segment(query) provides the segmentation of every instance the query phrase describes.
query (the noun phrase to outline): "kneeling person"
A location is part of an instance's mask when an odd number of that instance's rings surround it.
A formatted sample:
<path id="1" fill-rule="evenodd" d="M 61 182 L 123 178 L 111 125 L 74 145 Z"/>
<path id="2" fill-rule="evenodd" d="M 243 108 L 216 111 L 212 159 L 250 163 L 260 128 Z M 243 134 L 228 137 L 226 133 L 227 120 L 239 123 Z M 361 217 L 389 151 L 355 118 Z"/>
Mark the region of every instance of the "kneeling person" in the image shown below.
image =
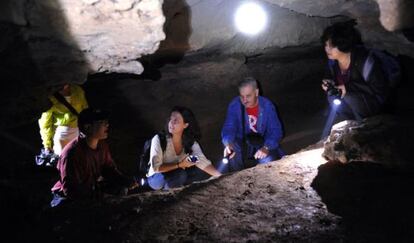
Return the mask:
<path id="1" fill-rule="evenodd" d="M 167 189 L 182 186 L 198 180 L 206 179 L 206 173 L 212 176 L 219 176 L 221 175 L 204 155 L 197 141 L 200 137 L 200 132 L 198 124 L 192 111 L 184 107 L 174 107 L 171 112 L 167 127 L 164 132 L 154 136 L 151 143 L 150 158 L 150 168 L 147 176 L 149 185 L 153 190 Z"/>
<path id="2" fill-rule="evenodd" d="M 247 161 L 253 161 L 254 164 L 261 163 L 265 163 L 279 159 L 285 154 L 278 144 L 282 136 L 282 127 L 276 112 L 276 108 L 270 100 L 259 95 L 259 91 L 257 81 L 251 77 L 246 77 L 238 85 L 240 96 L 233 99 L 229 105 L 226 118 L 222 130 L 222 142 L 224 146 L 224 156 L 230 159 L 227 166 L 227 171 L 232 172 L 239 171 L 252 165 Z"/>
<path id="3" fill-rule="evenodd" d="M 53 186 L 52 191 L 54 198 L 51 203 L 52 207 L 57 205 L 66 198 L 71 199 L 92 198 L 104 190 L 112 189 L 111 192 L 118 193 L 123 188 L 134 186 L 134 182 L 120 173 L 113 160 L 108 145 L 104 140 L 108 137 L 108 130 L 109 126 L 107 114 L 99 110 L 89 108 L 82 111 L 79 116 L 78 123 L 81 134 L 75 139 L 70 142 L 64 149 L 61 155 L 57 166 L 60 173 L 60 180 Z"/>

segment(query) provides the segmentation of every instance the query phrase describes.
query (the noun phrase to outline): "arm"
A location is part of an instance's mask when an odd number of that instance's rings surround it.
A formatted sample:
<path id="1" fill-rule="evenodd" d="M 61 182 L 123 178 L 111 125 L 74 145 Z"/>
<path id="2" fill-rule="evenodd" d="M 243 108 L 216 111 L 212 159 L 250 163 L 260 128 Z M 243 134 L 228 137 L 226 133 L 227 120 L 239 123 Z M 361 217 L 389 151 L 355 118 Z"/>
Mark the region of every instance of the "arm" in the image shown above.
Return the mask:
<path id="1" fill-rule="evenodd" d="M 282 132 L 282 127 L 276 111 L 275 106 L 271 103 L 267 105 L 267 108 L 265 112 L 269 113 L 267 115 L 266 126 L 264 134 L 264 147 L 267 147 L 268 151 L 276 148 L 279 147 L 279 142 L 282 137 L 283 131 Z"/>
<path id="2" fill-rule="evenodd" d="M 162 149 L 160 142 L 159 136 L 157 135 L 152 139 L 151 143 L 150 156 L 150 161 L 149 161 L 155 173 L 162 173 L 174 170 L 181 168 L 185 168 L 185 165 L 189 165 L 185 163 L 186 158 L 176 163 L 168 163 L 164 164 L 163 161 L 163 155 L 164 151 Z"/>
<path id="3" fill-rule="evenodd" d="M 71 86 L 73 94 L 72 92 L 72 94 L 75 99 L 71 102 L 71 104 L 79 113 L 83 110 L 87 108 L 88 108 L 88 103 L 85 96 L 85 93 L 81 86 L 79 86 L 74 84 Z"/>
<path id="4" fill-rule="evenodd" d="M 211 175 L 212 176 L 217 177 L 223 175 L 211 164 L 209 165 L 203 169 L 203 171 Z"/>
<path id="5" fill-rule="evenodd" d="M 86 99 L 84 90 L 79 86 L 80 93 L 79 95 L 80 99 L 81 111 L 87 108 L 88 108 L 88 104 L 87 99 Z"/>
<path id="6" fill-rule="evenodd" d="M 52 150 L 53 146 L 53 137 L 55 132 L 54 121 L 53 113 L 53 109 L 52 108 L 47 111 L 42 113 L 41 117 L 38 121 L 42 143 L 45 149 Z"/>
<path id="7" fill-rule="evenodd" d="M 75 156 L 71 155 L 66 155 L 62 154 L 61 158 L 60 158 L 58 163 L 58 167 L 60 174 L 60 178 L 64 195 L 69 198 L 74 199 L 81 198 L 86 194 L 86 190 L 82 190 L 82 186 L 80 183 L 79 173 L 77 171 L 75 164 L 77 163 Z"/>
<path id="8" fill-rule="evenodd" d="M 238 123 L 237 125 L 238 119 L 238 115 L 239 115 L 237 111 L 239 109 L 240 111 L 240 106 L 239 102 L 236 101 L 238 100 L 233 100 L 228 107 L 226 118 L 224 122 L 221 134 L 222 136 L 222 144 L 226 146 L 233 143 L 235 139 L 237 131 Z"/>
<path id="9" fill-rule="evenodd" d="M 110 151 L 109 146 L 106 142 L 107 141 L 100 141 L 102 148 L 101 146 L 102 152 L 102 165 L 101 163 L 102 169 L 102 176 L 105 178 L 111 178 L 121 183 L 122 185 L 129 186 L 133 183 L 132 179 L 129 178 L 122 173 L 118 168 L 111 155 Z"/>
<path id="10" fill-rule="evenodd" d="M 321 84 L 322 89 L 326 92 L 328 88 L 328 85 L 325 83 L 330 81 L 328 80 L 334 80 L 334 69 L 335 61 L 333 60 L 328 60 L 328 61 L 325 67 L 324 74 L 322 81 L 322 86 Z"/>
<path id="11" fill-rule="evenodd" d="M 198 161 L 195 164 L 198 168 L 204 171 L 212 176 L 219 176 L 222 174 L 212 165 L 211 161 L 206 158 L 201 149 L 201 148 L 197 142 L 195 142 L 192 147 L 193 152 L 192 155 L 194 155 L 198 157 Z"/>

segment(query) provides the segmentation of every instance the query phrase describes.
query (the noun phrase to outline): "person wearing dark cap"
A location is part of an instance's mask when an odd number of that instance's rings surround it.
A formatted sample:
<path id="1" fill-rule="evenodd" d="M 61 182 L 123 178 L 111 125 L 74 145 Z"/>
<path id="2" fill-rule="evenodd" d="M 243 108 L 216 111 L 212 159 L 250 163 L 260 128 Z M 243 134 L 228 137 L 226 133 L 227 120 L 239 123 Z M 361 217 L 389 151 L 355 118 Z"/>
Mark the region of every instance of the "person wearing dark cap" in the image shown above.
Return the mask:
<path id="1" fill-rule="evenodd" d="M 53 199 L 51 203 L 52 207 L 59 205 L 64 199 L 89 199 L 100 195 L 101 191 L 109 188 L 114 193 L 119 193 L 123 189 L 134 188 L 137 184 L 120 173 L 113 160 L 108 145 L 105 140 L 108 136 L 109 123 L 107 114 L 97 109 L 87 108 L 80 113 L 78 120 L 78 126 L 81 132 L 79 136 L 68 144 L 63 150 L 57 165 L 60 174 L 60 178 L 52 188 Z"/>

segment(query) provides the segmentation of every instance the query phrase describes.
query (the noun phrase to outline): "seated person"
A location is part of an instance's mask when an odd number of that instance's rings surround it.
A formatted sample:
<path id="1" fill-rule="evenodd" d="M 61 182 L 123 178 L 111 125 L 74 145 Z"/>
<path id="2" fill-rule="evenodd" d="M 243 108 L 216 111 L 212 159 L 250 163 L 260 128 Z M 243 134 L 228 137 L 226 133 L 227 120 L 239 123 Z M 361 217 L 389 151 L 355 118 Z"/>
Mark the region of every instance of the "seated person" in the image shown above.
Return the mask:
<path id="1" fill-rule="evenodd" d="M 278 144 L 282 136 L 282 127 L 274 105 L 269 99 L 259 95 L 258 83 L 253 77 L 246 77 L 240 82 L 238 87 L 240 96 L 234 98 L 228 106 L 227 115 L 222 130 L 222 142 L 225 147 L 223 152 L 225 157 L 230 157 L 226 170 L 230 172 L 239 171 L 252 165 L 259 163 L 265 163 L 279 159 L 285 154 Z M 249 161 L 253 161 L 250 165 Z"/>
<path id="2" fill-rule="evenodd" d="M 104 141 L 108 136 L 108 131 L 109 125 L 107 115 L 102 111 L 95 109 L 87 108 L 80 113 L 78 121 L 78 126 L 81 132 L 79 136 L 70 142 L 63 150 L 57 165 L 60 175 L 59 181 L 53 186 L 52 191 L 54 197 L 51 203 L 52 207 L 57 206 L 63 199 L 84 199 L 93 198 L 100 195 L 101 191 L 111 189 L 115 194 L 125 188 L 136 186 L 136 183 L 122 175 L 116 166 L 112 158 L 108 144 Z"/>
<path id="3" fill-rule="evenodd" d="M 321 40 L 325 47 L 325 51 L 329 60 L 322 84 L 322 89 L 329 94 L 328 89 L 332 85 L 341 92 L 341 104 L 336 106 L 333 105 L 334 96 L 327 95 L 329 103 L 335 108 L 340 120 L 361 120 L 367 117 L 379 114 L 389 91 L 383 70 L 381 68 L 381 64 L 379 60 L 373 56 L 374 60 L 372 68 L 367 80 L 364 79 L 364 64 L 370 52 L 361 46 L 361 36 L 357 29 L 353 28 L 353 23 L 337 23 L 326 28 L 323 33 Z"/>
<path id="4" fill-rule="evenodd" d="M 200 139 L 200 129 L 193 113 L 190 109 L 183 107 L 174 107 L 171 112 L 165 131 L 153 137 L 151 144 L 150 155 L 150 168 L 147 175 L 148 179 L 148 183 L 151 188 L 155 190 L 166 189 L 177 187 L 202 179 L 203 171 L 212 176 L 219 176 L 221 175 L 204 155 L 197 141 Z M 195 156 L 193 163 L 191 160 L 191 156 Z"/>

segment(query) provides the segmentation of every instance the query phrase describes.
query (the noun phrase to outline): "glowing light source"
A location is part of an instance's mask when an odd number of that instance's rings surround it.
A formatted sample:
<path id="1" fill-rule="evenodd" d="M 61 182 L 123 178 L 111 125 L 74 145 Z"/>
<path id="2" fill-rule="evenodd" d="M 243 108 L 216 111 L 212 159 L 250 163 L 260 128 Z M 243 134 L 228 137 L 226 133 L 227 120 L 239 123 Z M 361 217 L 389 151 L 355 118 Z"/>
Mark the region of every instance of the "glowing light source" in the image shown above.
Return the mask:
<path id="1" fill-rule="evenodd" d="M 262 31 L 265 27 L 267 22 L 267 15 L 261 6 L 257 4 L 252 2 L 248 2 L 240 6 L 237 10 L 235 16 L 235 22 L 237 29 L 241 32 L 249 35 L 253 35 L 257 34 Z"/>
<path id="2" fill-rule="evenodd" d="M 337 98 L 333 100 L 333 104 L 338 106 L 339 105 L 341 104 L 341 100 Z"/>

